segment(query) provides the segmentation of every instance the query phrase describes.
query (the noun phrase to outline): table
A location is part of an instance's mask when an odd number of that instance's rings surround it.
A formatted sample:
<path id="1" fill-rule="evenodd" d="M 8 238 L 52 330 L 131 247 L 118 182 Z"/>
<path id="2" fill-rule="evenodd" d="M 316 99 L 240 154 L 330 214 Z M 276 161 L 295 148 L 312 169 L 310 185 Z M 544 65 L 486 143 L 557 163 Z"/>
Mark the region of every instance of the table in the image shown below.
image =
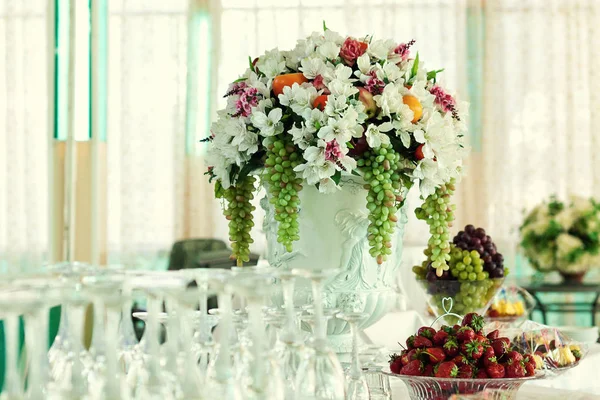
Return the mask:
<path id="1" fill-rule="evenodd" d="M 596 326 L 596 313 L 600 311 L 600 305 L 597 300 L 600 300 L 600 282 L 596 279 L 587 281 L 583 283 L 575 283 L 565 282 L 558 280 L 540 280 L 528 277 L 517 280 L 517 285 L 522 287 L 530 293 L 536 300 L 536 305 L 533 311 L 540 311 L 543 323 L 547 325 L 547 312 L 556 312 L 589 313 L 591 316 L 591 326 Z M 592 302 L 584 302 L 542 301 L 540 294 L 544 293 L 582 294 L 584 293 L 594 295 Z"/>

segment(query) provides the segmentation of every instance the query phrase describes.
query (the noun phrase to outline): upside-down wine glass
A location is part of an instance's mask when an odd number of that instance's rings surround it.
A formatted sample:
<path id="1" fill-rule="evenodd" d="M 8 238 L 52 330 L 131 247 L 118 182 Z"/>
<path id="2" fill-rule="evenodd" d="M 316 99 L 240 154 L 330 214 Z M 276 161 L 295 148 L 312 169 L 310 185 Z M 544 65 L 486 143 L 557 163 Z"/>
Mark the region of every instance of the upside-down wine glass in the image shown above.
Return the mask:
<path id="1" fill-rule="evenodd" d="M 323 285 L 326 280 L 333 277 L 339 273 L 338 269 L 295 269 L 291 271 L 296 275 L 310 280 L 312 285 L 314 308 L 314 339 L 311 343 L 311 350 L 301 363 L 296 381 L 296 400 L 343 400 L 345 396 L 345 388 L 344 371 L 335 352 L 329 347 L 326 336 L 326 324 L 323 317 Z"/>
<path id="2" fill-rule="evenodd" d="M 347 321 L 351 327 L 352 343 L 351 364 L 346 379 L 346 400 L 369 400 L 369 390 L 365 376 L 363 373 L 361 364 L 359 359 L 358 348 L 358 323 L 363 320 L 364 320 L 367 315 L 365 313 L 349 311 L 351 312 L 343 312 L 338 314 L 337 318 Z"/>

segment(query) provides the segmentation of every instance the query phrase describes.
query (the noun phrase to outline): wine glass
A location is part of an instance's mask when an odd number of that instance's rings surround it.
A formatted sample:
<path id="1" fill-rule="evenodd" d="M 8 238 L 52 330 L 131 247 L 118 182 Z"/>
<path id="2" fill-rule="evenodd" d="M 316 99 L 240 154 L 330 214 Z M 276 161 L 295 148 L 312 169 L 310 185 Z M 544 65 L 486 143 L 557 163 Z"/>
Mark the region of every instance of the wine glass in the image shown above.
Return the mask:
<path id="1" fill-rule="evenodd" d="M 391 400 L 391 390 L 389 376 L 382 373 L 382 368 L 379 362 L 387 353 L 387 350 L 382 346 L 371 344 L 372 345 L 367 345 L 361 349 L 359 357 L 363 363 L 363 367 L 367 384 L 369 388 L 369 395 L 371 400 Z"/>
<path id="2" fill-rule="evenodd" d="M 366 318 L 367 314 L 359 312 L 342 312 L 337 315 L 337 318 L 347 321 L 351 327 L 352 341 L 352 351 L 350 368 L 346 378 L 346 400 L 369 400 L 369 390 L 365 376 L 363 373 L 358 354 L 358 323 Z"/>
<path id="3" fill-rule="evenodd" d="M 335 276 L 340 272 L 336 269 L 296 269 L 292 270 L 295 275 L 309 279 L 312 285 L 314 308 L 314 332 L 313 339 L 309 346 L 311 350 L 301 364 L 296 380 L 296 399 L 335 400 L 343 400 L 345 395 L 344 372 L 337 356 L 329 346 L 326 337 L 326 325 L 323 315 L 323 285 L 326 280 Z"/>

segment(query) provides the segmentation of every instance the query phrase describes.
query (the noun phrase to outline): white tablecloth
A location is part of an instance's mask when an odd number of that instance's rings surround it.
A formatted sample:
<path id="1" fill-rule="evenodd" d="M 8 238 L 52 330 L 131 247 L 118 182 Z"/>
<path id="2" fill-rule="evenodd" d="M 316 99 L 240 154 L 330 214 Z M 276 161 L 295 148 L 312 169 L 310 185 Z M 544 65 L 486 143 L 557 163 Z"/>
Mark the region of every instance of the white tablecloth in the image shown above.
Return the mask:
<path id="1" fill-rule="evenodd" d="M 559 399 L 563 400 L 600 399 L 600 344 L 592 344 L 587 356 L 578 366 L 559 376 L 551 379 L 545 379 L 527 383 L 520 389 L 518 399 Z M 390 352 L 399 351 L 401 347 L 398 342 L 404 345 L 407 338 L 416 332 L 418 328 L 424 325 L 429 325 L 430 321 L 425 323 L 419 313 L 413 310 L 391 312 L 380 321 L 364 332 L 371 342 L 386 347 Z M 394 399 L 409 399 L 405 386 L 400 379 L 392 379 L 392 386 L 394 394 Z M 577 392 L 562 392 L 558 389 Z"/>

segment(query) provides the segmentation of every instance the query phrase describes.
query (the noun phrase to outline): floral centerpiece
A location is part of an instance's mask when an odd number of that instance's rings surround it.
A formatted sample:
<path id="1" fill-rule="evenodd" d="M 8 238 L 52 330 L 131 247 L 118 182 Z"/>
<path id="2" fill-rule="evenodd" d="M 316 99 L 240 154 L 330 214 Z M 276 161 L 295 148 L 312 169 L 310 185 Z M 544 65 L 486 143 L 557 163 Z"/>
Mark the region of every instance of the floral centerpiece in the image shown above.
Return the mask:
<path id="1" fill-rule="evenodd" d="M 314 33 L 288 51 L 272 50 L 254 59 L 250 58 L 247 70 L 230 85 L 226 94 L 228 106 L 218 112 L 218 118 L 211 128 L 208 162 L 210 180 L 216 179 L 215 196 L 224 200 L 224 214 L 229 221 L 229 233 L 234 256 L 239 265 L 248 260 L 254 196 L 258 189 L 257 177 L 266 188 L 278 225 L 278 240 L 289 253 L 299 238 L 300 193 L 306 185 L 313 185 L 324 195 L 340 191 L 344 176 L 355 175 L 364 180 L 365 198 L 369 222 L 366 231 L 370 255 L 382 265 L 392 253 L 391 237 L 408 190 L 417 182 L 424 205 L 417 209 L 418 216 L 429 223 L 431 234 L 429 245 L 433 266 L 442 274 L 449 260 L 448 227 L 453 219 L 453 206 L 449 203 L 455 182 L 461 174 L 464 143 L 466 106 L 457 102 L 437 81 L 440 70 L 427 70 L 418 53 L 412 54 L 413 41 L 402 43 L 367 36 L 359 38 L 342 36 L 324 26 L 324 31 Z"/>
<path id="2" fill-rule="evenodd" d="M 568 202 L 563 202 L 554 197 L 534 208 L 526 217 L 520 228 L 521 242 L 522 249 L 534 268 L 542 272 L 556 270 L 565 275 L 581 275 L 590 269 L 600 267 L 600 205 L 597 201 L 576 196 L 572 196 Z"/>

